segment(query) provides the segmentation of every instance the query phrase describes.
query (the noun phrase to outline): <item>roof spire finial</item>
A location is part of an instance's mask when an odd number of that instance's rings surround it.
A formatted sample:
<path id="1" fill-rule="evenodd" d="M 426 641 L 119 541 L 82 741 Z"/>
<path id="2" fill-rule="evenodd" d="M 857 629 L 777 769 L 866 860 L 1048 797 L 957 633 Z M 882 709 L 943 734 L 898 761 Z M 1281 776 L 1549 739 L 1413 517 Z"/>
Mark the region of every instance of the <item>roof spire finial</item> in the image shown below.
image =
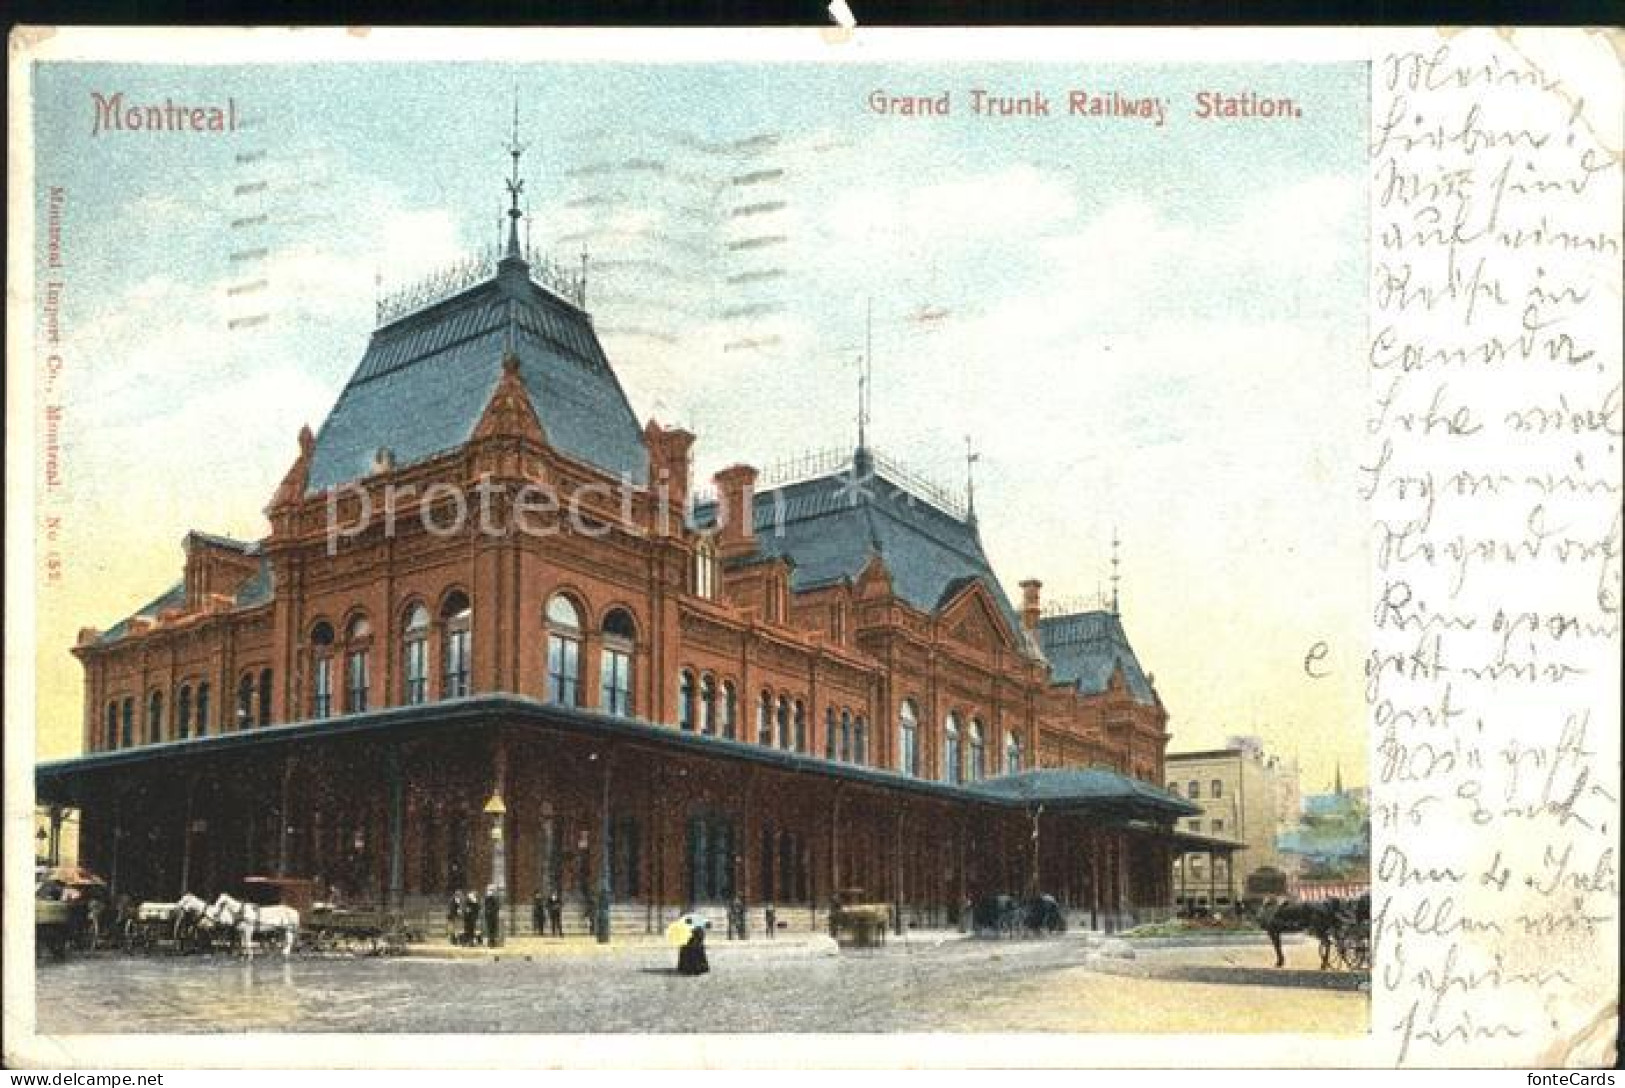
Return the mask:
<path id="1" fill-rule="evenodd" d="M 525 149 L 519 138 L 519 98 L 517 82 L 514 89 L 514 102 L 511 139 L 508 150 L 511 160 L 511 174 L 506 184 L 510 199 L 510 206 L 507 214 L 510 220 L 508 232 L 506 257 L 516 259 L 522 259 L 519 237 L 519 222 L 523 214 L 520 208 L 520 198 L 525 184 L 519 174 L 520 159 Z"/>
<path id="2" fill-rule="evenodd" d="M 873 473 L 873 459 L 868 444 L 868 428 L 870 421 L 870 403 L 872 352 L 872 297 L 866 301 L 866 323 L 864 352 L 857 359 L 858 378 L 857 443 L 852 462 L 853 478 L 866 477 Z"/>
<path id="3" fill-rule="evenodd" d="M 968 434 L 965 438 L 966 456 L 966 519 L 968 523 L 975 524 L 976 518 L 974 484 L 974 465 L 980 460 L 980 454 L 974 451 L 971 437 Z"/>
<path id="4" fill-rule="evenodd" d="M 1120 608 L 1119 590 L 1120 576 L 1119 567 L 1120 563 L 1119 550 L 1120 544 L 1117 529 L 1114 525 L 1112 544 L 1111 564 L 1112 568 L 1111 580 L 1112 586 L 1111 609 L 1112 615 L 1120 615 Z"/>
<path id="5" fill-rule="evenodd" d="M 860 451 L 867 450 L 867 431 L 870 420 L 870 375 L 872 364 L 872 297 L 866 300 L 866 321 L 864 353 L 858 361 L 858 447 Z"/>

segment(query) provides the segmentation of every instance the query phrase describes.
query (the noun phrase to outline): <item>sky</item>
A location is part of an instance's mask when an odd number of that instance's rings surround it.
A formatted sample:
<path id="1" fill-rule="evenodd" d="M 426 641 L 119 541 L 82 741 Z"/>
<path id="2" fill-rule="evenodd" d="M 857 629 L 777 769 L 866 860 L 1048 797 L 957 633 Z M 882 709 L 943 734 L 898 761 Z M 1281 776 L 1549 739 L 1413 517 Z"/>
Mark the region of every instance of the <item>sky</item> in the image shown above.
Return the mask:
<path id="1" fill-rule="evenodd" d="M 50 186 L 63 192 L 62 394 L 61 581 L 40 586 L 38 752 L 50 757 L 79 749 L 82 673 L 67 651 L 80 626 L 106 628 L 178 579 L 188 529 L 259 539 L 267 500 L 296 453 L 300 426 L 318 427 L 365 348 L 379 296 L 498 241 L 517 96 L 528 242 L 576 269 L 587 251 L 588 307 L 636 412 L 695 430 L 698 477 L 737 460 L 759 465 L 855 443 L 858 356 L 872 344 L 872 444 L 947 488 L 963 490 L 970 438 L 981 536 L 1008 591 L 1026 576 L 1044 580 L 1046 599 L 1091 597 L 1108 587 L 1113 534 L 1120 542 L 1123 623 L 1171 714 L 1172 751 L 1206 748 L 1247 732 L 1302 766 L 1305 791 L 1364 781 L 1365 516 L 1356 492 L 1365 390 L 1365 68 L 1359 65 L 1210 67 L 1064 65 L 548 64 L 162 66 L 54 63 L 35 69 L 36 213 L 43 224 Z M 236 104 L 246 126 L 234 134 L 92 133 L 95 92 L 135 103 Z M 1290 121 L 1199 121 L 1191 106 L 1200 91 L 1291 96 L 1303 115 Z M 1165 99 L 1167 123 L 1065 117 L 1071 89 Z M 1056 116 L 987 118 L 969 113 L 974 88 L 1012 95 L 1043 92 Z M 885 117 L 869 107 L 873 95 L 951 96 L 949 117 Z M 1305 675 L 1304 655 L 1324 641 L 1323 680 Z"/>

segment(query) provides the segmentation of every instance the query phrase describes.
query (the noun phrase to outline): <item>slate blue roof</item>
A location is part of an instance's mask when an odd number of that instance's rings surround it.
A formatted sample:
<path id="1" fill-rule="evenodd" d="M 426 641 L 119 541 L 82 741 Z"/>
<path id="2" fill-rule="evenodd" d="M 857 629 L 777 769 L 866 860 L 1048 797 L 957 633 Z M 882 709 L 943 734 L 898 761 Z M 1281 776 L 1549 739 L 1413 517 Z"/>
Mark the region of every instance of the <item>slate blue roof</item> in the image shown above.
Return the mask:
<path id="1" fill-rule="evenodd" d="M 856 579 L 874 554 L 883 557 L 899 598 L 923 612 L 934 613 L 972 581 L 979 581 L 989 590 L 1015 637 L 1020 640 L 1020 620 L 992 569 L 973 524 L 939 508 L 878 471 L 853 483 L 847 474 L 826 475 L 755 494 L 754 529 L 763 557 L 788 559 L 791 565 L 791 590 L 802 592 Z M 695 522 L 703 527 L 714 522 L 715 506 L 708 504 L 695 509 Z"/>
<path id="2" fill-rule="evenodd" d="M 1080 694 L 1095 695 L 1105 691 L 1113 671 L 1121 665 L 1130 694 L 1138 702 L 1151 706 L 1156 700 L 1151 685 L 1129 644 L 1119 616 L 1107 611 L 1093 611 L 1060 616 L 1045 617 L 1040 620 L 1038 634 L 1040 645 L 1051 666 L 1053 678 L 1058 682 L 1074 686 Z"/>
<path id="3" fill-rule="evenodd" d="M 138 617 L 155 619 L 159 612 L 169 608 L 182 606 L 185 602 L 185 587 L 183 579 L 171 587 L 158 597 L 102 633 L 97 641 L 104 644 L 118 640 L 128 632 L 132 620 Z"/>
<path id="4" fill-rule="evenodd" d="M 232 538 L 194 531 L 189 535 L 258 556 L 258 570 L 234 589 L 234 604 L 239 607 L 247 607 L 264 603 L 272 598 L 274 591 L 274 575 L 269 559 L 256 543 L 240 541 Z M 161 595 L 102 633 L 97 640 L 98 644 L 108 644 L 123 638 L 129 631 L 131 621 L 138 617 L 154 619 L 165 609 L 184 606 L 186 599 L 184 578 L 172 586 Z"/>
<path id="5" fill-rule="evenodd" d="M 647 483 L 647 457 L 639 424 L 585 313 L 533 282 L 523 261 L 508 259 L 492 279 L 376 329 L 362 359 L 315 438 L 307 487 L 311 493 L 367 476 L 380 449 L 389 449 L 396 465 L 408 465 L 461 446 L 470 438 L 502 373 L 501 362 L 508 349 L 519 355 L 521 376 L 548 441 L 562 453 L 638 483 Z"/>
<path id="6" fill-rule="evenodd" d="M 1053 808 L 1113 808 L 1159 817 L 1198 815 L 1202 809 L 1162 788 L 1106 768 L 1086 767 L 1036 769 L 984 780 L 966 787 L 972 791 L 1008 800 L 1016 800 Z"/>

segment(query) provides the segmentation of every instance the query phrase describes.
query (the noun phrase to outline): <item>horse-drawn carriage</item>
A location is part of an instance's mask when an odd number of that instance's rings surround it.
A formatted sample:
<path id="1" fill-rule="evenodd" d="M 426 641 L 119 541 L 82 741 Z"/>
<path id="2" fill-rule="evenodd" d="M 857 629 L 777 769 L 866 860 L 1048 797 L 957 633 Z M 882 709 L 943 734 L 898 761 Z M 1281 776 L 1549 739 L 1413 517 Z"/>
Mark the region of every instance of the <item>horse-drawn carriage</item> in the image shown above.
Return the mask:
<path id="1" fill-rule="evenodd" d="M 978 935 L 989 934 L 1001 937 L 1019 936 L 1025 933 L 1034 935 L 1057 934 L 1065 931 L 1066 925 L 1064 915 L 1057 900 L 1051 895 L 1042 895 L 1024 901 L 1010 895 L 995 894 L 983 896 L 972 905 L 972 931 Z"/>
<path id="2" fill-rule="evenodd" d="M 107 888 L 101 878 L 87 871 L 71 867 L 36 870 L 35 901 L 35 929 L 37 948 L 49 952 L 53 958 L 65 958 L 70 947 L 86 950 L 97 947 L 107 907 Z"/>
<path id="3" fill-rule="evenodd" d="M 187 893 L 175 902 L 141 902 L 124 914 L 115 937 L 120 947 L 127 952 L 169 951 L 179 953 L 194 950 L 205 944 L 206 932 L 199 926 L 209 905 L 197 896 Z"/>
<path id="4" fill-rule="evenodd" d="M 891 906 L 885 903 L 862 903 L 863 893 L 861 889 L 844 889 L 836 895 L 829 917 L 831 935 L 839 944 L 854 947 L 873 947 L 885 944 L 886 933 L 891 921 Z"/>
<path id="5" fill-rule="evenodd" d="M 1276 967 L 1283 967 L 1285 962 L 1281 939 L 1285 933 L 1304 932 L 1316 938 L 1319 946 L 1320 970 L 1330 970 L 1334 955 L 1344 968 L 1355 970 L 1368 969 L 1370 962 L 1370 896 L 1365 894 L 1353 899 L 1331 898 L 1305 901 L 1281 900 L 1267 902 L 1259 913 L 1258 922 L 1270 941 L 1276 957 Z"/>
<path id="6" fill-rule="evenodd" d="M 374 906 L 341 907 L 320 903 L 314 906 L 298 950 L 324 954 L 374 955 L 399 954 L 415 936 L 407 927 L 401 914 Z"/>

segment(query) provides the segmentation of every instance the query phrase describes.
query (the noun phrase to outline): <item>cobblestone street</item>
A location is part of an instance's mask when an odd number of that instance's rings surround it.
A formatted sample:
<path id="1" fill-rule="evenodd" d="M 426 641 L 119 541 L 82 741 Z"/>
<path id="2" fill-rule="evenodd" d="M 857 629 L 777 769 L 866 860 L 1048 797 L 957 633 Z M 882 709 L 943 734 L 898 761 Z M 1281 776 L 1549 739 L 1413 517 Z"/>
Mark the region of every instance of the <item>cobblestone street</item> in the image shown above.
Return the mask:
<path id="1" fill-rule="evenodd" d="M 916 935 L 878 950 L 820 954 L 812 944 L 711 945 L 711 973 L 698 978 L 675 975 L 673 950 L 651 944 L 597 950 L 584 942 L 563 950 L 518 942 L 499 959 L 466 956 L 346 959 L 92 956 L 40 967 L 38 1013 L 41 1033 L 164 1032 L 814 1032 L 1184 1031 L 1361 1033 L 1368 1023 L 1367 994 L 1311 988 L 1200 983 L 1099 973 L 1084 966 L 1087 945 L 1078 937 L 1036 941 L 965 940 Z M 1143 951 L 1135 965 L 1196 962 L 1263 967 L 1271 961 L 1264 947 Z M 1289 945 L 1289 967 L 1313 967 L 1313 949 Z"/>

